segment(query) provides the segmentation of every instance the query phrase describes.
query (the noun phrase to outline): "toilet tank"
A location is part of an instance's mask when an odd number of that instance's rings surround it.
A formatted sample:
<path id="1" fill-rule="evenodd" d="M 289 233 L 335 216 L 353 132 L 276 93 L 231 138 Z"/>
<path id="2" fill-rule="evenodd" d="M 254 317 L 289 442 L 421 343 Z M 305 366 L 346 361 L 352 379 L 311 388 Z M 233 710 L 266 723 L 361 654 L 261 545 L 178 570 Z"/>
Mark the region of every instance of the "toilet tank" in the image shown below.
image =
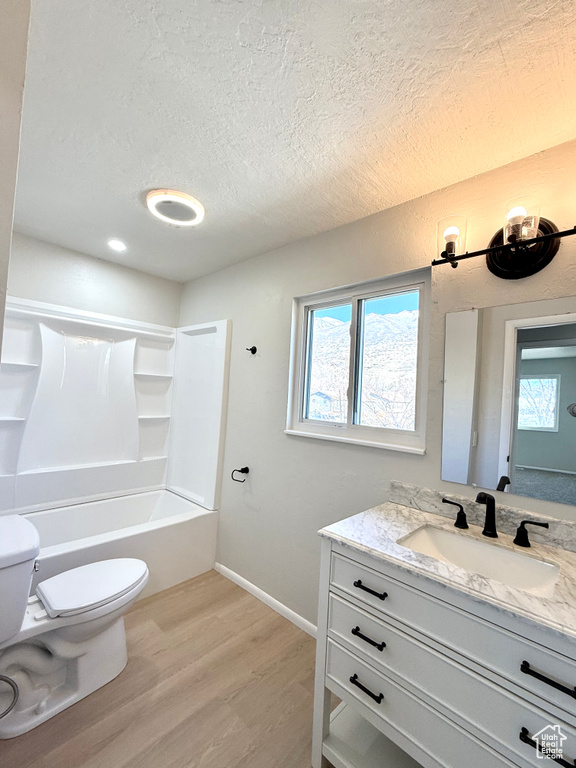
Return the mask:
<path id="1" fill-rule="evenodd" d="M 33 524 L 19 515 L 0 516 L 0 644 L 17 634 L 21 627 L 26 610 L 34 569 L 34 563 L 39 551 L 39 535 Z"/>

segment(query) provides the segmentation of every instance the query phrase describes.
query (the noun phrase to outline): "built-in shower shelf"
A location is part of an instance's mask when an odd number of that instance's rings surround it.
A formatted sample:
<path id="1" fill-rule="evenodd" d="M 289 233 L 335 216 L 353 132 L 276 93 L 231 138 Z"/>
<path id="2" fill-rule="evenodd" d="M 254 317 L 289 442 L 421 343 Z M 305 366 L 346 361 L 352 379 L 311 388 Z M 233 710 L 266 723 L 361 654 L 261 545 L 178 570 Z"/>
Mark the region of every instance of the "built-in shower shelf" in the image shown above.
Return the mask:
<path id="1" fill-rule="evenodd" d="M 147 456 L 141 459 L 140 460 L 141 463 L 163 460 L 167 460 L 169 456 L 165 455 L 157 455 L 153 456 Z"/>
<path id="2" fill-rule="evenodd" d="M 168 420 L 171 418 L 170 415 L 142 415 L 137 417 L 140 420 Z"/>
<path id="3" fill-rule="evenodd" d="M 174 377 L 170 374 L 163 374 L 144 372 L 134 372 L 134 376 L 137 378 L 140 378 L 152 380 L 170 380 Z"/>
<path id="4" fill-rule="evenodd" d="M 26 418 L 22 417 L 0 416 L 0 423 L 12 423 L 25 422 Z"/>
<path id="5" fill-rule="evenodd" d="M 89 463 L 73 465 L 50 467 L 44 467 L 31 469 L 18 472 L 17 474 L 24 476 L 51 473 L 66 472 L 80 470 L 100 470 L 104 467 L 120 466 L 127 465 L 133 465 L 137 463 L 137 459 L 127 459 L 114 461 Z"/>
<path id="6" fill-rule="evenodd" d="M 1 361 L 0 365 L 2 369 L 11 370 L 30 370 L 35 369 L 39 367 L 39 365 L 34 363 L 17 362 L 7 361 Z"/>

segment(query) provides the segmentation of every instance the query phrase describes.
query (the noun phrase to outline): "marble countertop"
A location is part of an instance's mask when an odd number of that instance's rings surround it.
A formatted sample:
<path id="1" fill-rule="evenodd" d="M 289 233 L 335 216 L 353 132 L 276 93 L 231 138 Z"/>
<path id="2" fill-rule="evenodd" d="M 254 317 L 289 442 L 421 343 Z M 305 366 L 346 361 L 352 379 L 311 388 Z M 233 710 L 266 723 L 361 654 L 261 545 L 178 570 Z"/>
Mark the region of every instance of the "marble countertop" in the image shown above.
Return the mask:
<path id="1" fill-rule="evenodd" d="M 472 525 L 466 531 L 454 528 L 453 519 L 389 502 L 326 527 L 319 532 L 322 537 L 328 538 L 373 557 L 451 587 L 460 592 L 510 613 L 576 638 L 576 553 L 559 548 L 533 543 L 530 549 L 522 549 L 514 545 L 512 536 L 500 532 L 497 541 L 482 536 L 482 529 Z M 526 555 L 557 564 L 561 570 L 551 595 L 546 597 L 513 587 L 454 565 L 414 551 L 396 542 L 426 524 L 432 525 L 458 535 L 476 538 L 493 546 L 504 547 Z"/>

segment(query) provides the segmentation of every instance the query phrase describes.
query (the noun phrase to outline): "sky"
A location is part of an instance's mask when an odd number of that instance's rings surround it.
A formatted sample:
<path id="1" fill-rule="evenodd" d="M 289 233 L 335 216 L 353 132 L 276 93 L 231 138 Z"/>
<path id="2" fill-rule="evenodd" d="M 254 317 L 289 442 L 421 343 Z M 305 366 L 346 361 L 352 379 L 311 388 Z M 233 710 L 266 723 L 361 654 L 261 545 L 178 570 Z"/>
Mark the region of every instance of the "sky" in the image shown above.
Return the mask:
<path id="1" fill-rule="evenodd" d="M 418 291 L 413 291 L 408 293 L 392 295 L 380 298 L 366 300 L 366 312 L 370 314 L 373 313 L 385 315 L 389 314 L 393 314 L 408 310 L 418 310 L 418 305 L 419 295 Z M 314 318 L 322 318 L 326 317 L 335 319 L 345 322 L 350 322 L 351 318 L 351 304 L 346 304 L 314 311 Z"/>

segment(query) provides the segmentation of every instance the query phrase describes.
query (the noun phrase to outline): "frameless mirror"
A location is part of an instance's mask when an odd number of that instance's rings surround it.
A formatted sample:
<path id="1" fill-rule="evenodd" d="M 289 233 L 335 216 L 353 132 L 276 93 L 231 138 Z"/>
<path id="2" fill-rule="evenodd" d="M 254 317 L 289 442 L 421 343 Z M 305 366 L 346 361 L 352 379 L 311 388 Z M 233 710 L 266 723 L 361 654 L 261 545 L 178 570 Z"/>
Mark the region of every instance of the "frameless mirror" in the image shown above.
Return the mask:
<path id="1" fill-rule="evenodd" d="M 446 331 L 442 457 L 442 479 L 567 504 L 576 504 L 576 297 L 564 298 L 451 313 L 446 315 Z"/>

